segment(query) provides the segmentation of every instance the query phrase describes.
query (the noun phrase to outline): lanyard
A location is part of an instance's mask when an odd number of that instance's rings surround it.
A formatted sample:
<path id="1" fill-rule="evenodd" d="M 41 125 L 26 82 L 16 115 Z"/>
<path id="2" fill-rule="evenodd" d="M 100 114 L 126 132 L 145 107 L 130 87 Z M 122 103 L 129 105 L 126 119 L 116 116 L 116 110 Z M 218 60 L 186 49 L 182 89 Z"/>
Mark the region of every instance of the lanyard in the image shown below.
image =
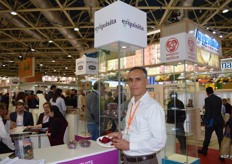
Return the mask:
<path id="1" fill-rule="evenodd" d="M 140 100 L 133 112 L 132 114 L 133 103 L 130 109 L 130 112 L 128 122 L 127 130 L 129 130 L 131 124 L 134 117 L 135 113 L 137 110 L 140 103 Z"/>

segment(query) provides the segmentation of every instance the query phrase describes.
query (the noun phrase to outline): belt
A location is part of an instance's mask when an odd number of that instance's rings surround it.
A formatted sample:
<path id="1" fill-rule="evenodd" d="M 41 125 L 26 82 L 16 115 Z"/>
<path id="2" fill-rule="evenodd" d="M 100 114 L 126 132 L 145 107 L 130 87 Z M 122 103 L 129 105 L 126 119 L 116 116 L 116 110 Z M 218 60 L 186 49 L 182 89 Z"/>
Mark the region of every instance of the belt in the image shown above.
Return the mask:
<path id="1" fill-rule="evenodd" d="M 151 155 L 137 156 L 134 157 L 126 156 L 125 157 L 128 162 L 137 162 L 144 161 L 152 159 L 156 157 L 156 154 L 151 154 Z"/>

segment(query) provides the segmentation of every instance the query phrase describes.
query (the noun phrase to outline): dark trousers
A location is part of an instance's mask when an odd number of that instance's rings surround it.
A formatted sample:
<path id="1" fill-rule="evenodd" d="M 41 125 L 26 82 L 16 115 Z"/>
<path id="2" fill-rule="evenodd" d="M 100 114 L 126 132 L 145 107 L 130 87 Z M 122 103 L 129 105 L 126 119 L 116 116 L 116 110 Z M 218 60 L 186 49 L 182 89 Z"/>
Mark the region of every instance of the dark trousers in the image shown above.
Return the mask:
<path id="1" fill-rule="evenodd" d="M 14 151 L 7 147 L 9 146 L 5 145 L 1 140 L 0 142 L 0 154 L 8 153 L 13 152 L 14 152 Z"/>
<path id="2" fill-rule="evenodd" d="M 202 151 L 207 152 L 208 148 L 211 138 L 213 131 L 215 131 L 217 136 L 219 147 L 220 149 L 222 138 L 223 140 L 223 125 L 213 125 L 212 127 L 206 126 L 205 127 L 205 139 L 204 139 Z"/>
<path id="3" fill-rule="evenodd" d="M 176 137 L 180 145 L 180 149 L 182 154 L 185 154 L 186 152 L 186 145 L 187 147 L 186 143 L 186 139 L 184 127 L 183 123 L 176 123 Z"/>

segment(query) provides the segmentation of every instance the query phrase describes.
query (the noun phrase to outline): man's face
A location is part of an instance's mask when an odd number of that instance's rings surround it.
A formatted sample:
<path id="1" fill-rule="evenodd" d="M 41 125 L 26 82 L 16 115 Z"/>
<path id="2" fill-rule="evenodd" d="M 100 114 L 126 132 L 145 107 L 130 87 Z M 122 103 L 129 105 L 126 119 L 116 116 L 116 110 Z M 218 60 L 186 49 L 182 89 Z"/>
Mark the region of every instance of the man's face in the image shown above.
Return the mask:
<path id="1" fill-rule="evenodd" d="M 50 106 L 48 104 L 44 104 L 46 105 L 43 105 L 44 111 L 46 114 L 49 114 L 50 110 Z"/>
<path id="2" fill-rule="evenodd" d="M 4 112 L 5 114 L 4 109 L 0 108 L 0 116 L 3 117 L 4 117 Z"/>
<path id="3" fill-rule="evenodd" d="M 23 114 L 24 112 L 24 105 L 18 105 L 16 106 L 16 110 L 19 114 Z"/>
<path id="4" fill-rule="evenodd" d="M 134 70 L 129 73 L 128 79 L 128 82 L 131 94 L 136 97 L 140 97 L 146 92 L 147 80 L 144 75 L 143 71 L 142 71 L 138 69 Z"/>

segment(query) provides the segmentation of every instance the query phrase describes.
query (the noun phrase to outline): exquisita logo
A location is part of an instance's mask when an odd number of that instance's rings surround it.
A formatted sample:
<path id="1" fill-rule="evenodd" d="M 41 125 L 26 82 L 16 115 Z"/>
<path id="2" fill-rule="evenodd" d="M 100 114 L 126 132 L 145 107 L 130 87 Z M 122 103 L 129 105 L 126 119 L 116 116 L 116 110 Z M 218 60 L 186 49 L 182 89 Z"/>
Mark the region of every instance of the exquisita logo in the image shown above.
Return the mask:
<path id="1" fill-rule="evenodd" d="M 103 30 L 103 29 L 116 23 L 117 22 L 116 19 L 109 19 L 111 20 L 107 21 L 103 24 L 99 23 L 99 24 L 96 28 L 95 26 L 95 31 L 98 32 L 99 30 Z"/>
<path id="2" fill-rule="evenodd" d="M 129 21 L 131 20 L 127 19 L 127 20 L 122 19 L 122 22 L 125 27 L 128 26 L 131 28 L 133 27 L 134 28 L 138 29 L 142 31 L 144 31 L 144 27 L 141 25 L 135 22 L 133 23 Z"/>

